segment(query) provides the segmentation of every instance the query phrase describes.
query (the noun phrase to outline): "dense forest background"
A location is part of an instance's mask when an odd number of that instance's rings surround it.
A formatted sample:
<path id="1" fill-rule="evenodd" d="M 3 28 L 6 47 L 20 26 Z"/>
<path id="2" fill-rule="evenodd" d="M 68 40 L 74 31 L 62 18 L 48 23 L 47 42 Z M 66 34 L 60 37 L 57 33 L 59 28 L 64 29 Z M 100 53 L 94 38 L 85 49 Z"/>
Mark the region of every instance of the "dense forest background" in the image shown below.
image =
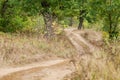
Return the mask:
<path id="1" fill-rule="evenodd" d="M 54 33 L 53 24 L 55 23 L 61 25 L 62 29 L 63 28 L 71 26 L 77 27 L 78 29 L 85 28 L 96 28 L 97 30 L 101 30 L 107 32 L 105 33 L 109 34 L 109 38 L 118 38 L 120 29 L 119 27 L 120 25 L 120 1 L 118 0 L 0 0 L 0 31 L 7 32 L 14 32 L 29 31 L 33 31 L 43 33 L 47 36 L 52 36 L 56 33 Z"/>

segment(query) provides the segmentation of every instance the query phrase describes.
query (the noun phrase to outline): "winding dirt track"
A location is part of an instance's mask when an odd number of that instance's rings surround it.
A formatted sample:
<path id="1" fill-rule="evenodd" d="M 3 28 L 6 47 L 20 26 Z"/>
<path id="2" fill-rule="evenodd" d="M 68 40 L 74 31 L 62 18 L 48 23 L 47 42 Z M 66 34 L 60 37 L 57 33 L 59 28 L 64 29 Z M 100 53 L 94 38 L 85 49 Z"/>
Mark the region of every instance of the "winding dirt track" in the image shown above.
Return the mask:
<path id="1" fill-rule="evenodd" d="M 104 65 L 104 63 L 101 59 L 100 61 L 101 55 L 99 54 L 100 50 L 100 47 L 98 47 L 102 45 L 102 36 L 101 32 L 97 32 L 92 30 L 78 30 L 74 28 L 68 28 L 70 29 L 65 29 L 65 32 L 67 37 L 73 46 L 74 46 L 78 53 L 77 56 L 76 55 L 74 59 L 76 64 L 74 64 L 79 66 L 79 62 L 83 64 L 81 65 L 84 65 L 84 69 L 85 67 L 87 71 L 87 69 L 89 64 L 92 62 L 100 68 L 101 69 L 102 67 L 101 66 L 99 67 L 99 65 Z M 75 66 L 76 68 L 77 70 L 77 66 Z"/>
<path id="2" fill-rule="evenodd" d="M 89 51 L 91 53 L 99 49 L 96 48 L 98 47 L 93 46 L 93 44 L 92 44 L 87 40 L 80 35 L 84 32 L 85 35 L 85 31 L 76 31 L 76 29 L 75 28 L 71 28 L 69 29 L 65 29 L 66 35 L 76 49 L 78 51 L 79 55 L 83 55 L 86 54 L 85 50 L 86 48 L 88 52 Z M 97 35 L 98 37 L 96 38 L 98 38 L 102 35 Z M 94 35 L 95 35 L 95 34 L 94 33 Z M 100 39 L 101 39 L 101 38 L 100 37 Z"/>
<path id="3" fill-rule="evenodd" d="M 69 60 L 59 59 L 57 60 L 53 60 L 40 63 L 33 64 L 21 67 L 13 68 L 4 69 L 0 69 L 0 80 L 60 80 L 62 79 L 67 75 L 71 74 L 74 70 L 71 69 L 73 69 L 71 64 L 70 66 L 69 64 Z"/>

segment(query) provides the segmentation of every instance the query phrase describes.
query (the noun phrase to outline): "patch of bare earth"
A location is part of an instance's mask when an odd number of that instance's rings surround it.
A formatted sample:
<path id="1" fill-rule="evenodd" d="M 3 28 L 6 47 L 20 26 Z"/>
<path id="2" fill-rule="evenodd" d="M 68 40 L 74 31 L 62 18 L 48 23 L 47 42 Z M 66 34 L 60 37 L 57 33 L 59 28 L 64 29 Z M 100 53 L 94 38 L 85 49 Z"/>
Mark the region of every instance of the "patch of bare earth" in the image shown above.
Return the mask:
<path id="1" fill-rule="evenodd" d="M 58 60 L 45 61 L 45 62 L 33 64 L 25 66 L 13 68 L 1 69 L 0 70 L 1 71 L 0 74 L 0 80 L 62 80 L 65 76 L 70 74 L 74 72 L 74 66 L 73 68 L 72 64 L 69 63 L 69 60 L 58 59 Z"/>

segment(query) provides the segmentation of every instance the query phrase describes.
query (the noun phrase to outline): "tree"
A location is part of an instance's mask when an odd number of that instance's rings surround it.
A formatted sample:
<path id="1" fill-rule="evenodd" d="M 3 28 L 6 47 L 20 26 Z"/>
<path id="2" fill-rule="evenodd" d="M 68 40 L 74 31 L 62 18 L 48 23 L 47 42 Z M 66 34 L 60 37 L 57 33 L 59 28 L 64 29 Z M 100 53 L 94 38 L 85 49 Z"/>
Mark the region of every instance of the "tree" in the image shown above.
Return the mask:
<path id="1" fill-rule="evenodd" d="M 23 28 L 24 26 L 25 17 L 26 16 L 22 15 L 22 11 L 20 6 L 19 6 L 15 0 L 1 0 L 0 3 L 0 31 L 9 32 L 14 32 Z"/>
<path id="2" fill-rule="evenodd" d="M 78 17 L 79 21 L 78 29 L 81 29 L 83 26 L 83 22 L 86 16 L 87 12 L 87 8 L 88 4 L 87 5 L 87 0 L 78 0 L 78 4 L 80 4 L 80 5 L 78 9 L 79 9 L 79 13 Z"/>
<path id="3" fill-rule="evenodd" d="M 118 29 L 119 26 L 120 16 L 119 12 L 120 14 L 120 7 L 119 9 L 120 5 L 120 1 L 118 0 L 97 0 L 93 1 L 91 0 L 90 5 L 91 3 L 91 9 L 92 7 L 91 12 L 95 13 L 94 16 L 99 19 L 103 20 L 103 26 L 104 24 L 103 29 L 109 33 L 109 37 L 111 38 L 116 37 L 117 39 L 119 32 L 119 27 Z"/>
<path id="4" fill-rule="evenodd" d="M 69 9 L 69 12 L 71 12 L 71 16 L 77 16 L 78 19 L 79 21 L 78 29 L 81 29 L 83 27 L 83 23 L 85 18 L 85 20 L 88 12 L 87 7 L 88 8 L 88 0 L 71 0 L 71 3 L 70 4 L 71 4 L 71 8 Z M 71 10 L 70 10 L 71 9 Z"/>
<path id="5" fill-rule="evenodd" d="M 55 34 L 54 33 L 52 27 L 52 22 L 57 18 L 62 18 L 65 14 L 64 15 L 65 8 L 68 8 L 68 2 L 70 1 L 58 0 L 20 0 L 22 1 L 16 0 L 3 0 L 1 1 L 0 2 L 0 11 L 1 9 L 0 16 L 1 14 L 0 18 L 0 22 L 2 27 L 4 27 L 5 30 L 12 27 L 8 27 L 5 29 L 5 27 L 9 25 L 10 23 L 11 25 L 11 20 L 14 19 L 22 17 L 21 15 L 23 15 L 25 13 L 26 16 L 35 16 L 39 14 L 43 16 L 45 24 L 45 28 L 46 36 L 53 37 L 51 36 Z M 22 20 L 24 18 L 21 18 L 21 22 Z M 22 12 L 24 13 L 21 13 Z M 18 23 L 17 24 L 18 26 Z"/>
<path id="6" fill-rule="evenodd" d="M 25 10 L 28 14 L 29 15 L 34 15 L 41 14 L 43 16 L 45 24 L 45 32 L 46 32 L 45 36 L 48 37 L 52 37 L 54 34 L 52 26 L 52 22 L 58 17 L 61 16 L 62 11 L 61 11 L 63 7 L 62 3 L 65 1 L 62 0 L 24 0 L 26 1 L 21 1 L 22 4 L 20 5 L 23 5 L 24 12 Z"/>
<path id="7" fill-rule="evenodd" d="M 72 15 L 68 15 L 73 17 L 76 16 L 77 16 L 79 22 L 78 29 L 80 29 L 84 27 L 83 23 L 85 19 L 86 20 L 89 22 L 93 21 L 92 20 L 92 18 L 89 18 L 92 16 L 88 15 L 90 11 L 89 5 L 89 1 L 91 0 L 71 0 L 71 4 L 69 1 L 69 3 L 71 7 L 70 7 L 68 12 Z"/>

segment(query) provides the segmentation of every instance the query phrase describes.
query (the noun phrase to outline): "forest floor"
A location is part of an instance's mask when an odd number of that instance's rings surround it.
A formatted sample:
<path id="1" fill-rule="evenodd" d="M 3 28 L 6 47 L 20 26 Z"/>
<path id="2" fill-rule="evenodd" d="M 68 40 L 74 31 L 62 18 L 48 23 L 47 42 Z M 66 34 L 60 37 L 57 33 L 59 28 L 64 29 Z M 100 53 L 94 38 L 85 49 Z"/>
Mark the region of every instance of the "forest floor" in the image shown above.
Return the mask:
<path id="1" fill-rule="evenodd" d="M 43 46 L 49 44 L 43 44 L 40 46 L 39 46 L 40 48 L 37 47 L 36 44 L 38 45 L 39 42 L 36 43 L 32 42 L 32 45 L 28 44 L 29 46 L 26 46 L 27 41 L 32 41 L 30 40 L 26 40 L 26 42 L 23 41 L 20 42 L 26 43 L 23 45 L 27 47 L 27 49 L 32 52 L 34 49 L 31 51 L 31 48 L 29 49 L 29 47 L 32 46 L 38 49 L 37 51 L 35 49 L 35 52 L 37 52 L 39 53 L 39 49 L 42 49 L 40 53 L 43 53 L 42 52 L 42 50 L 47 52 L 48 53 L 55 53 L 54 55 L 49 54 L 34 54 L 34 58 L 32 54 L 31 55 L 30 53 L 28 58 L 28 54 L 25 54 L 27 51 L 22 55 L 22 57 L 15 58 L 17 56 L 14 54 L 10 54 L 14 56 L 14 57 L 8 58 L 11 56 L 7 54 L 7 59 L 5 58 L 6 60 L 8 59 L 11 63 L 4 66 L 1 66 L 0 69 L 0 80 L 60 80 L 67 79 L 69 80 L 67 76 L 71 75 L 73 73 L 77 70 L 78 72 L 78 69 L 87 70 L 88 70 L 89 65 L 90 63 L 94 63 L 96 65 L 93 67 L 97 67 L 96 66 L 101 70 L 105 69 L 104 66 L 105 62 L 100 58 L 103 57 L 99 53 L 103 44 L 102 35 L 100 32 L 98 32 L 91 30 L 83 30 L 79 31 L 73 28 L 69 29 L 65 29 L 65 34 L 67 38 L 64 39 L 68 39 L 68 42 L 63 46 L 64 43 L 61 40 L 62 45 L 60 47 L 60 43 L 54 43 L 57 44 L 56 46 L 49 43 L 50 45 L 46 47 L 47 46 Z M 65 53 L 63 54 L 66 56 L 62 57 L 56 56 L 56 53 Z M 57 47 L 60 49 L 54 52 L 55 49 L 51 50 L 48 49 L 50 48 L 54 48 L 58 49 L 55 47 Z M 79 67 L 78 64 L 83 64 L 81 65 L 85 68 L 77 68 Z M 86 77 L 89 77 L 88 73 L 82 73 L 88 76 Z M 23 44 L 17 43 L 18 44 L 14 44 L 15 45 L 19 44 L 22 47 Z M 0 43 L 4 43 L 7 41 L 3 41 Z M 66 44 L 69 44 L 69 46 L 66 46 Z M 24 51 L 23 47 L 21 51 Z M 14 43 L 15 40 L 13 40 L 13 43 Z M 16 52 L 13 49 L 14 53 Z M 7 42 L 9 42 L 8 40 Z M 14 60 L 12 59 L 14 58 Z M 20 59 L 22 58 L 22 60 Z M 84 72 L 86 72 L 85 70 Z M 116 75 L 115 73 L 114 75 Z M 13 45 L 12 46 L 13 48 Z M 75 47 L 72 47 L 73 46 Z M 47 49 L 49 50 L 46 50 Z M 73 51 L 70 51 L 71 50 Z M 3 59 L 4 61 L 4 58 Z M 31 58 L 33 59 L 30 59 Z M 2 60 L 1 61 L 2 63 Z M 13 66 L 10 66 L 11 65 Z"/>

